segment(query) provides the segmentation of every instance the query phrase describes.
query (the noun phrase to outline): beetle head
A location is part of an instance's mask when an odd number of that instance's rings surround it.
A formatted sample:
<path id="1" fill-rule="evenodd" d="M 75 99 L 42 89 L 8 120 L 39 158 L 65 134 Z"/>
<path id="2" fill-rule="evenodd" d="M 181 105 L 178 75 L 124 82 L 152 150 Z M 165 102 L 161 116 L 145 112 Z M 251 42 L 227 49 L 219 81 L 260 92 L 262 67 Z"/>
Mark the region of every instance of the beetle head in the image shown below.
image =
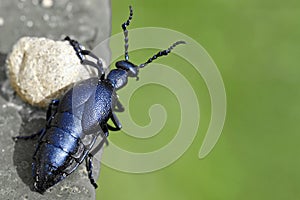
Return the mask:
<path id="1" fill-rule="evenodd" d="M 125 70 L 128 74 L 128 77 L 136 77 L 138 80 L 138 75 L 139 69 L 136 65 L 127 60 L 124 60 L 116 62 L 116 67 L 119 69 Z"/>
<path id="2" fill-rule="evenodd" d="M 127 84 L 128 78 L 129 77 L 135 77 L 138 81 L 138 74 L 139 70 L 138 66 L 137 66 L 130 62 L 126 60 L 124 60 L 116 62 L 116 68 L 118 69 L 111 70 L 107 77 L 107 80 L 112 84 L 115 89 L 119 89 L 123 87 Z"/>

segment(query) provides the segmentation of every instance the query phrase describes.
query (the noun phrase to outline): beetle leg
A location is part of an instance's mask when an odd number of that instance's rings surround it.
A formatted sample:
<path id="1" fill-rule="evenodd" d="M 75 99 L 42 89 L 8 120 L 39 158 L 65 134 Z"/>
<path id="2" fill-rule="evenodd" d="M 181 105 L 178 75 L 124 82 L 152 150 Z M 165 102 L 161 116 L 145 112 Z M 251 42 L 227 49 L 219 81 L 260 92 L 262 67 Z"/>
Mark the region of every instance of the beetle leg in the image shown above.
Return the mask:
<path id="1" fill-rule="evenodd" d="M 53 99 L 49 105 L 46 116 L 46 120 L 49 121 L 50 118 L 54 118 L 53 117 L 57 111 L 57 107 L 59 103 L 59 100 L 58 99 L 54 99 L 54 101 Z"/>
<path id="2" fill-rule="evenodd" d="M 120 101 L 117 94 L 114 92 L 113 97 L 113 103 L 112 107 L 113 111 L 119 112 L 123 112 L 125 110 L 124 107 Z"/>
<path id="3" fill-rule="evenodd" d="M 86 166 L 88 174 L 88 178 L 89 178 L 92 185 L 96 188 L 98 187 L 93 177 L 93 175 L 92 168 L 93 170 L 92 160 L 93 156 L 100 151 L 103 147 L 103 146 L 105 142 L 108 146 L 107 135 L 108 137 L 108 129 L 106 125 L 105 124 L 102 128 L 103 132 L 102 139 L 98 145 L 93 149 L 90 151 L 86 158 Z"/>
<path id="4" fill-rule="evenodd" d="M 88 177 L 91 183 L 94 186 L 95 190 L 98 186 L 95 181 L 93 177 L 93 173 L 92 171 L 93 167 L 92 160 L 93 156 L 90 152 L 86 158 L 86 168 L 88 173 Z"/>
<path id="5" fill-rule="evenodd" d="M 54 101 L 53 99 L 49 105 L 46 115 L 46 119 L 48 125 L 49 124 L 51 120 L 57 111 L 57 107 L 59 103 L 59 100 L 55 99 Z M 33 139 L 37 137 L 38 136 L 42 135 L 45 131 L 44 127 L 43 129 L 42 129 L 36 133 L 33 134 L 28 136 L 19 136 L 13 137 L 13 140 L 16 141 L 20 139 L 24 139 L 25 140 L 29 139 Z"/>
<path id="6" fill-rule="evenodd" d="M 89 154 L 91 154 L 93 156 L 100 151 L 103 146 L 103 145 L 105 142 L 107 146 L 108 145 L 107 136 L 104 136 L 100 143 L 92 150 L 91 150 Z M 108 131 L 107 129 L 107 133 L 108 135 Z"/>
<path id="7" fill-rule="evenodd" d="M 102 63 L 100 59 L 92 52 L 88 50 L 81 50 L 81 54 L 83 55 L 87 55 L 97 60 L 97 65 L 102 68 Z"/>
<path id="8" fill-rule="evenodd" d="M 46 131 L 46 130 L 44 127 L 39 133 L 40 133 L 40 135 L 39 142 L 45 133 Z M 38 145 L 35 150 L 35 152 L 33 156 L 34 161 L 35 160 L 35 156 L 38 150 L 38 146 L 39 147 Z"/>
<path id="9" fill-rule="evenodd" d="M 43 129 L 42 129 L 36 133 L 28 136 L 19 136 L 13 137 L 13 140 L 16 141 L 20 139 L 26 140 L 29 139 L 33 139 L 37 137 L 38 136 L 42 135 L 45 131 L 44 127 Z"/>
<path id="10" fill-rule="evenodd" d="M 115 126 L 116 127 L 110 126 L 112 125 L 107 124 L 108 129 L 113 131 L 117 131 L 121 130 L 122 126 L 120 122 L 115 113 L 112 113 L 112 114 L 110 118 Z"/>
<path id="11" fill-rule="evenodd" d="M 86 59 L 85 59 L 81 61 L 81 64 L 86 65 L 88 65 L 94 67 L 98 69 L 98 75 L 100 78 L 100 80 L 104 80 L 105 78 L 105 74 L 103 69 L 101 70 L 100 70 L 98 65 L 95 63 Z M 102 68 L 102 65 L 101 66 Z"/>
<path id="12" fill-rule="evenodd" d="M 83 55 L 87 55 L 95 59 L 96 59 L 97 63 L 91 61 L 86 59 L 82 59 L 81 62 L 81 64 L 85 65 L 89 65 L 94 67 L 98 69 L 98 75 L 102 81 L 103 79 L 104 81 L 105 75 L 102 62 L 101 61 L 95 54 L 88 50 L 81 50 L 80 54 L 81 53 Z"/>
<path id="13" fill-rule="evenodd" d="M 107 146 L 109 144 L 107 138 L 109 135 L 109 133 L 107 125 L 105 125 L 102 127 L 103 133 L 102 137 L 103 139 L 103 140 L 106 144 Z M 97 153 L 100 149 L 102 146 L 102 145 L 99 147 L 98 147 L 100 144 L 92 151 L 97 151 L 95 153 Z M 100 148 L 97 150 L 95 149 Z M 96 154 L 92 154 L 94 155 Z"/>
<path id="14" fill-rule="evenodd" d="M 105 75 L 102 62 L 101 61 L 95 54 L 88 50 L 84 50 L 83 51 L 82 46 L 78 41 L 74 40 L 67 36 L 64 40 L 70 41 L 69 42 L 70 44 L 74 49 L 81 62 L 81 64 L 85 65 L 89 65 L 96 68 L 98 71 L 98 75 L 102 81 L 103 79 L 104 81 Z M 85 56 L 89 56 L 93 58 L 98 62 L 96 63 L 86 59 Z"/>
<path id="15" fill-rule="evenodd" d="M 125 108 L 124 110 L 124 107 L 119 100 L 118 98 L 116 101 L 116 104 L 114 108 L 114 111 L 119 112 L 124 112 Z"/>
<path id="16" fill-rule="evenodd" d="M 68 36 L 67 36 L 63 39 L 67 41 L 68 41 L 75 51 L 77 56 L 78 56 L 81 61 L 82 59 L 83 61 L 84 57 L 81 53 L 82 49 L 82 45 L 77 41 L 72 39 Z"/>

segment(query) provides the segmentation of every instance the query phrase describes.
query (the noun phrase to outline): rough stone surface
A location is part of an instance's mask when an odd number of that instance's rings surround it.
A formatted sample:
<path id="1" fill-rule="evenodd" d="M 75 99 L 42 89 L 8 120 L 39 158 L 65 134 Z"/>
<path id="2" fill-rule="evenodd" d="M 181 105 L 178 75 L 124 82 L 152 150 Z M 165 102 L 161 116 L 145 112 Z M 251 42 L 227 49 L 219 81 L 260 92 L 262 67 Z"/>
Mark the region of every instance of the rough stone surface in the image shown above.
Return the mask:
<path id="1" fill-rule="evenodd" d="M 25 0 L 0 0 L 0 52 L 8 53 L 18 39 L 24 36 L 46 37 L 55 40 L 61 40 L 67 35 L 71 36 L 82 43 L 90 49 L 92 49 L 101 41 L 109 37 L 110 35 L 111 19 L 110 0 Z"/>
<path id="2" fill-rule="evenodd" d="M 80 61 L 73 48 L 68 41 L 55 41 L 45 38 L 23 37 L 15 44 L 13 49 L 7 60 L 7 68 L 11 84 L 23 100 L 35 106 L 46 107 L 52 99 L 58 98 L 62 94 L 74 83 L 78 81 L 92 77 L 97 75 L 97 70 L 92 67 L 86 67 L 80 64 Z"/>
<path id="3" fill-rule="evenodd" d="M 13 46 L 21 37 L 28 36 L 45 37 L 57 41 L 62 39 L 67 35 L 79 41 L 89 49 L 93 49 L 99 42 L 109 37 L 111 24 L 110 0 L 87 0 L 83 1 L 79 0 L 0 0 L 0 110 L 0 149 L 1 153 L 0 162 L 0 199 L 7 200 L 18 199 L 61 199 L 65 200 L 74 199 L 85 199 L 90 200 L 95 199 L 95 190 L 89 181 L 87 177 L 84 163 L 71 175 L 42 195 L 31 190 L 32 186 L 31 166 L 33 154 L 37 140 L 27 141 L 20 141 L 16 143 L 12 140 L 12 136 L 23 135 L 28 135 L 36 132 L 45 125 L 45 111 L 25 103 L 15 93 L 7 77 L 4 66 L 7 55 L 11 51 Z M 110 52 L 108 48 L 104 48 L 99 57 L 109 59 Z M 100 166 L 99 162 L 94 159 L 94 170 L 95 176 L 97 178 Z"/>

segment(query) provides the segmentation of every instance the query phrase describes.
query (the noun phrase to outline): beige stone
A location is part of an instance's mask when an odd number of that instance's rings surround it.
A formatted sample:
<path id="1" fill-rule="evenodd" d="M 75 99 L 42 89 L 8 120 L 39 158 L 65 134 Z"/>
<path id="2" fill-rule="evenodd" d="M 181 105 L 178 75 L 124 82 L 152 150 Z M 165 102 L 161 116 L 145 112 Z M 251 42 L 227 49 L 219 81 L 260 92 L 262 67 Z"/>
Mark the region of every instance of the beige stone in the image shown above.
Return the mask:
<path id="1" fill-rule="evenodd" d="M 11 53 L 6 60 L 7 68 L 7 72 L 12 86 L 23 100 L 33 105 L 41 107 L 46 107 L 52 99 L 58 98 L 60 96 L 70 87 L 76 82 L 93 76 L 97 76 L 97 70 L 92 67 L 82 65 L 73 48 L 67 41 L 55 41 L 45 38 L 23 37 L 15 44 Z"/>

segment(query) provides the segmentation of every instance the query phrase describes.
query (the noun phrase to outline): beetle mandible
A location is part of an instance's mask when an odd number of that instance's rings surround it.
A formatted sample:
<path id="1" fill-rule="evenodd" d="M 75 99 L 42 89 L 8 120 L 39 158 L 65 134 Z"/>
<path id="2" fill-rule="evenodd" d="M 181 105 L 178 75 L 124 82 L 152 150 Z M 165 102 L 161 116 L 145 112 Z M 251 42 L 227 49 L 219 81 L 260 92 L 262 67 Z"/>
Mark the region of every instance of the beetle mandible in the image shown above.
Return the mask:
<path id="1" fill-rule="evenodd" d="M 122 112 L 124 108 L 118 99 L 116 91 L 123 87 L 127 84 L 128 77 L 132 77 L 138 79 L 139 69 L 144 67 L 159 57 L 168 55 L 175 46 L 186 43 L 183 41 L 178 41 L 173 44 L 167 49 L 159 52 L 140 65 L 136 65 L 129 61 L 128 48 L 128 32 L 127 28 L 132 20 L 133 12 L 131 5 L 129 8 L 130 12 L 129 17 L 122 27 L 125 39 L 125 60 L 118 61 L 115 65 L 117 69 L 113 69 L 106 76 L 100 59 L 90 51 L 83 49 L 78 42 L 67 37 L 65 38 L 73 47 L 82 64 L 91 66 L 97 68 L 98 72 L 98 77 L 89 78 L 80 82 L 76 85 L 76 93 L 74 87 L 67 91 L 60 100 L 52 100 L 48 108 L 46 116 L 46 126 L 42 130 L 35 134 L 28 136 L 18 136 L 14 138 L 15 140 L 22 139 L 31 139 L 39 136 L 37 147 L 33 156 L 32 168 L 34 181 L 34 190 L 40 193 L 44 193 L 49 188 L 62 180 L 71 173 L 85 160 L 89 179 L 92 185 L 97 189 L 97 185 L 93 177 L 92 168 L 92 157 L 101 149 L 110 131 L 117 131 L 121 129 L 121 124 L 116 116 L 115 112 Z M 94 147 L 95 142 L 100 135 L 104 138 L 102 141 Z M 109 118 L 115 126 L 112 126 L 107 123 Z M 93 61 L 86 59 L 87 55 L 97 61 Z"/>

